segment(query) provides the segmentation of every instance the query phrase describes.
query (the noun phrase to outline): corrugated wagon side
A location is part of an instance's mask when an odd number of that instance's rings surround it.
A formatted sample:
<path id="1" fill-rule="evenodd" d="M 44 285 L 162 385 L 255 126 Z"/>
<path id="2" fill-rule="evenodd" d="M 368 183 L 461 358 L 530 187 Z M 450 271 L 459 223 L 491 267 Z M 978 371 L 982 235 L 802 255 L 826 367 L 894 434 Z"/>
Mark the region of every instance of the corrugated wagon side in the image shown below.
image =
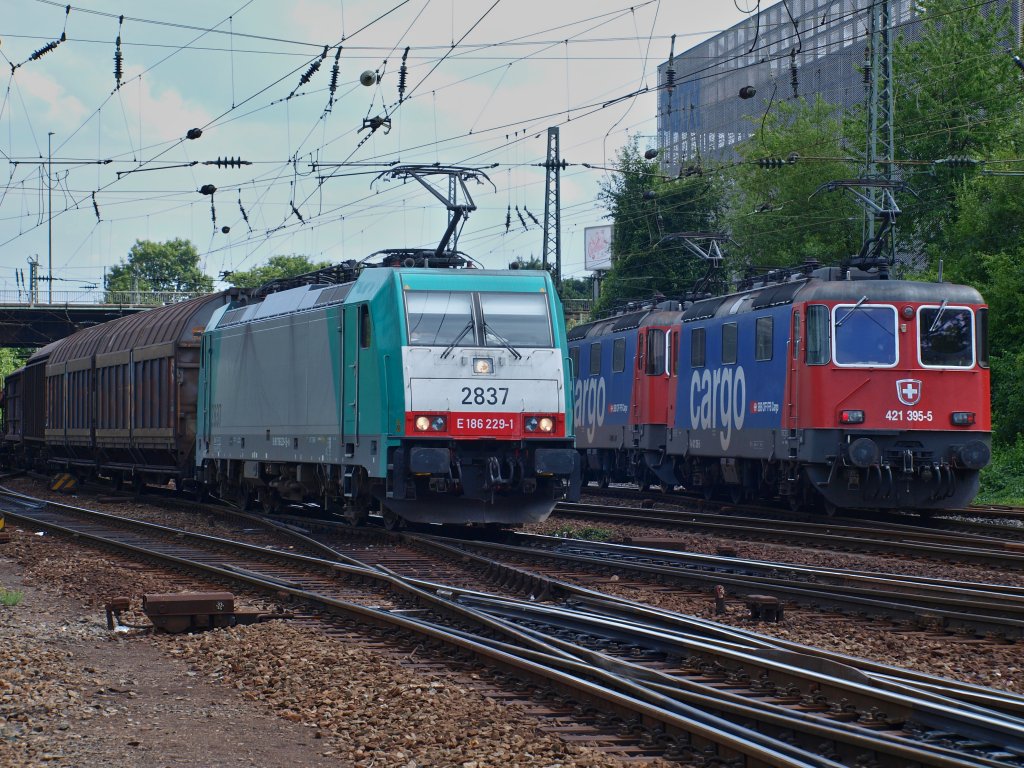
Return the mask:
<path id="1" fill-rule="evenodd" d="M 230 299 L 224 292 L 122 318 L 81 331 L 51 346 L 45 365 L 45 439 L 51 468 L 66 470 L 82 476 L 101 474 L 134 482 L 180 480 L 192 477 L 201 334 L 213 311 Z"/>

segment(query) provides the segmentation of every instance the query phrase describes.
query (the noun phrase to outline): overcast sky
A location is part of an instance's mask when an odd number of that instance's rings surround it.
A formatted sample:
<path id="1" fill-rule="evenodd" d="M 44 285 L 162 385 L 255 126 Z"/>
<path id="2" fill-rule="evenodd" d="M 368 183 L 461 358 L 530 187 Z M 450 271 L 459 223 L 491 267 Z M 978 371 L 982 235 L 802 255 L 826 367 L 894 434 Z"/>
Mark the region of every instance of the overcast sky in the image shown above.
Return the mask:
<path id="1" fill-rule="evenodd" d="M 0 290 L 15 290 L 15 272 L 37 255 L 45 274 L 48 262 L 48 137 L 52 142 L 52 258 L 55 292 L 102 281 L 103 269 L 123 261 L 136 239 L 188 238 L 198 247 L 206 274 L 252 269 L 276 254 L 303 254 L 317 260 L 359 259 L 381 248 L 437 246 L 448 216 L 440 203 L 413 181 L 373 180 L 384 162 L 485 166 L 493 185 L 469 186 L 477 208 L 463 228 L 458 247 L 489 268 L 541 254 L 543 213 L 546 130 L 559 125 L 562 157 L 569 162 L 608 166 L 631 134 L 652 145 L 656 126 L 654 93 L 623 99 L 639 89 L 657 86 L 656 66 L 667 59 L 673 33 L 678 53 L 745 18 L 749 0 L 655 0 L 628 5 L 606 0 L 255 0 L 158 2 L 91 0 L 70 7 L 46 0 L 0 0 L 0 61 L 6 80 L 0 102 L 0 159 L 7 170 L 0 191 Z M 596 197 L 602 172 L 574 165 L 562 173 L 563 275 L 584 276 L 582 228 L 606 222 Z M 362 130 L 364 118 L 391 114 L 390 132 Z M 399 66 L 409 46 L 405 99 L 398 107 Z M 203 162 L 237 156 L 253 165 L 221 169 Z M 358 75 L 368 69 L 384 72 L 379 85 L 363 87 Z M 338 43 L 342 44 L 333 106 L 329 87 Z M 121 87 L 115 81 L 115 40 L 121 35 Z M 300 80 L 328 45 L 327 57 L 305 85 Z M 64 33 L 68 39 L 35 60 L 30 57 Z M 204 184 L 216 185 L 214 226 Z M 183 138 L 191 127 L 204 131 L 196 141 Z"/>

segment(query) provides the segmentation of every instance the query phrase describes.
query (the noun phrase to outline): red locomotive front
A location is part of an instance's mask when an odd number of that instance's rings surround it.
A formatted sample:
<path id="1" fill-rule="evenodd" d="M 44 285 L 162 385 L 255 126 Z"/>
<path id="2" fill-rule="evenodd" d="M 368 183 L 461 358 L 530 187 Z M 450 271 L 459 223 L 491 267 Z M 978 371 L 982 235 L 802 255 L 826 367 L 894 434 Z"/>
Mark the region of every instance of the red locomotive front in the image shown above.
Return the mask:
<path id="1" fill-rule="evenodd" d="M 880 280 L 869 282 L 836 281 L 807 286 L 792 314 L 793 354 L 788 375 L 784 424 L 790 435 L 790 457 L 804 467 L 803 493 L 814 489 L 824 497 L 827 506 L 905 508 L 955 507 L 968 504 L 977 493 L 980 469 L 990 461 L 989 373 L 986 342 L 987 310 L 979 294 L 971 287 L 946 284 Z"/>

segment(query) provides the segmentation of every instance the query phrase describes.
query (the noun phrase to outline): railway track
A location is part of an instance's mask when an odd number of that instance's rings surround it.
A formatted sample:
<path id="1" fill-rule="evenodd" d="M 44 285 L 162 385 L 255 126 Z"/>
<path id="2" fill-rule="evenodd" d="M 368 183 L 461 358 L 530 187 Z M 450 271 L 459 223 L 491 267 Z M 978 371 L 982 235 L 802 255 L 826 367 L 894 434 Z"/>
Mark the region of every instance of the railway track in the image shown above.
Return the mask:
<path id="1" fill-rule="evenodd" d="M 678 617 L 553 581 L 527 576 L 522 585 L 510 587 L 516 570 L 462 551 L 447 542 L 407 534 L 399 539 L 406 552 L 360 541 L 334 560 L 233 542 L 21 499 L 7 505 L 9 516 L 143 557 L 275 594 L 286 593 L 307 607 L 308 615 L 322 612 L 349 627 L 373 627 L 386 635 L 435 644 L 459 655 L 461 662 L 496 670 L 496 684 L 524 687 L 559 716 L 580 718 L 589 730 L 602 729 L 641 754 L 661 754 L 700 765 L 793 766 L 885 765 L 904 766 L 1024 766 L 1024 701 L 1020 697 L 919 675 L 904 679 L 892 668 L 865 682 L 862 671 L 782 647 L 770 648 L 750 635 Z M 400 574 L 390 567 L 370 567 L 350 554 L 361 547 L 365 561 L 389 559 L 393 566 L 425 568 L 424 551 L 436 559 L 468 562 L 533 601 Z M 317 549 L 326 545 L 294 530 L 295 547 Z M 550 597 L 538 601 L 539 589 Z"/>
<path id="2" fill-rule="evenodd" d="M 982 636 L 997 636 L 1013 640 L 1024 638 L 1024 590 L 1000 585 L 970 584 L 911 576 L 796 565 L 723 556 L 697 554 L 656 548 L 514 533 L 503 542 L 468 541 L 460 546 L 556 574 L 565 574 L 568 567 L 595 572 L 606 578 L 626 574 L 646 580 L 649 584 L 676 585 L 711 592 L 720 585 L 731 595 L 766 595 L 816 609 L 895 620 Z"/>
<path id="3" fill-rule="evenodd" d="M 687 531 L 726 538 L 770 542 L 849 552 L 892 554 L 941 562 L 971 563 L 999 569 L 1024 569 L 1024 527 L 1017 533 L 1004 527 L 952 526 L 947 533 L 894 523 L 866 523 L 836 518 L 820 521 L 741 516 L 736 514 L 724 515 L 686 510 L 611 507 L 607 504 L 576 504 L 563 502 L 556 506 L 555 515 L 605 522 L 624 523 Z"/>

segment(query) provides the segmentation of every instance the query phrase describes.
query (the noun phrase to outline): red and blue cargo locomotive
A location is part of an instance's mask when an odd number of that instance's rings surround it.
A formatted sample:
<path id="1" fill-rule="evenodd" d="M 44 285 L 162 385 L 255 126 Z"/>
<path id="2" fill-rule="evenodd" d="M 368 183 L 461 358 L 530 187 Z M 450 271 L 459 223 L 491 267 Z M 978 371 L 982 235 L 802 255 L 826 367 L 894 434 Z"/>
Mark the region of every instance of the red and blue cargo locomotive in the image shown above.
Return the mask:
<path id="1" fill-rule="evenodd" d="M 735 500 L 783 497 L 796 509 L 931 509 L 963 507 L 978 493 L 979 472 L 990 460 L 989 372 L 986 341 L 987 309 L 978 291 L 963 285 L 882 279 L 870 272 L 838 267 L 807 268 L 778 281 L 683 305 L 669 301 L 580 326 L 569 331 L 578 448 L 589 481 L 682 486 Z"/>

